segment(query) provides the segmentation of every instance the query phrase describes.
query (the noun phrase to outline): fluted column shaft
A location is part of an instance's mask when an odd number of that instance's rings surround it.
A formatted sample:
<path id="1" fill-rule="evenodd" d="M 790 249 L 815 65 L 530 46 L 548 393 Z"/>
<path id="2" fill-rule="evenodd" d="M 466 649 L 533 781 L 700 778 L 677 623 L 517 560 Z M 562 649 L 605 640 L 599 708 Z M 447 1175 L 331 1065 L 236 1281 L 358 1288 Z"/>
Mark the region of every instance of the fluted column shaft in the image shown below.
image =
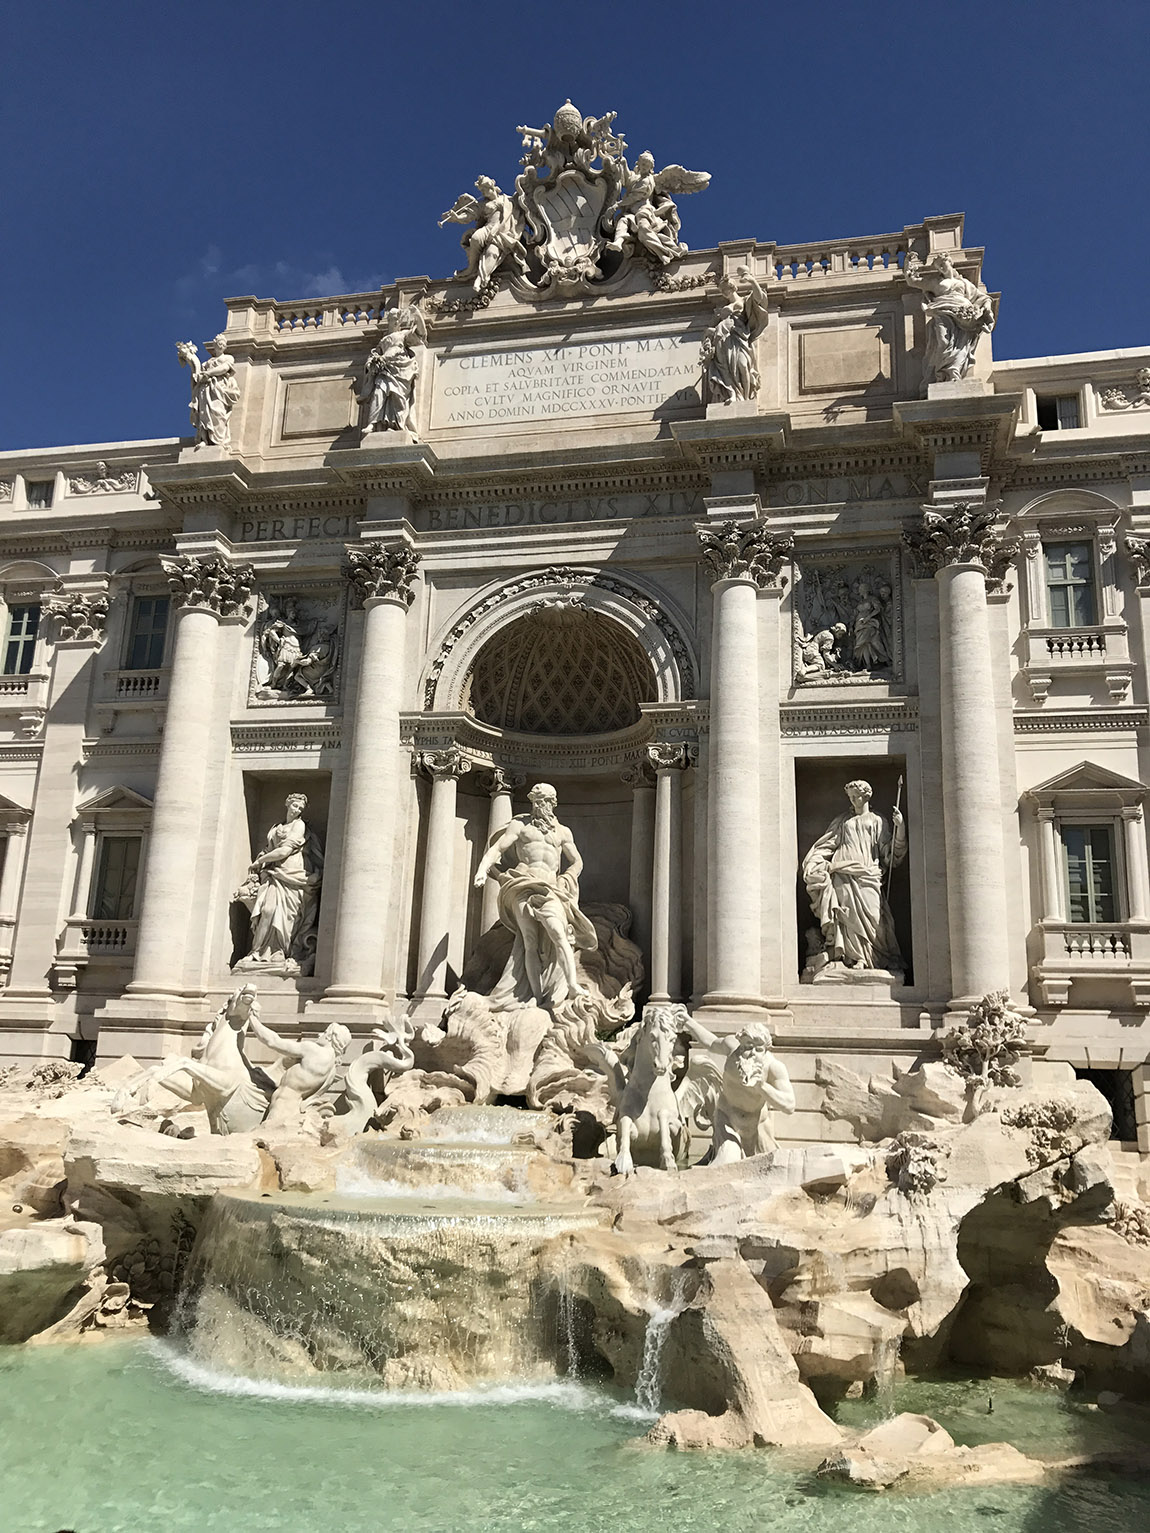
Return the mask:
<path id="1" fill-rule="evenodd" d="M 459 777 L 471 769 L 471 762 L 453 749 L 440 752 L 428 752 L 421 755 L 420 764 L 432 779 L 424 859 L 424 869 L 419 929 L 417 994 L 422 998 L 446 999 L 446 981 L 454 886 L 457 788 Z"/>
<path id="2" fill-rule="evenodd" d="M 363 638 L 348 773 L 348 785 L 341 859 L 338 874 L 338 902 L 328 999 L 377 1000 L 381 997 L 383 947 L 390 905 L 394 860 L 395 820 L 401 762 L 399 719 L 401 705 L 407 602 L 400 596 L 379 596 L 365 600 Z"/>
<path id="3" fill-rule="evenodd" d="M 955 1001 L 966 1003 L 988 992 L 1009 987 L 1008 916 L 1005 886 L 996 717 L 986 596 L 986 571 L 981 563 L 953 563 L 938 570 L 940 627 L 943 794 L 952 993 Z"/>
<path id="4" fill-rule="evenodd" d="M 715 584 L 711 668 L 710 765 L 708 876 L 708 990 L 704 1005 L 757 1006 L 761 995 L 759 864 L 760 845 L 757 590 L 753 577 L 722 578 Z"/>
<path id="5" fill-rule="evenodd" d="M 682 770 L 687 762 L 684 748 L 655 746 L 648 749 L 648 758 L 656 773 L 656 789 L 652 891 L 651 1000 L 662 1002 L 680 1000 L 682 990 Z"/>
<path id="6" fill-rule="evenodd" d="M 648 764 L 644 761 L 624 769 L 622 781 L 633 789 L 631 826 L 628 901 L 632 917 L 630 936 L 643 953 L 645 964 L 651 964 L 653 873 L 655 822 L 655 783 Z"/>
<path id="7" fill-rule="evenodd" d="M 489 795 L 489 808 L 486 846 L 490 846 L 493 840 L 513 818 L 513 806 L 512 797 L 514 789 L 523 786 L 526 780 L 523 774 L 511 773 L 496 767 L 482 782 Z M 499 883 L 492 879 L 488 879 L 482 892 L 481 931 L 486 933 L 498 920 Z"/>
<path id="8" fill-rule="evenodd" d="M 195 886 L 202 825 L 204 791 L 213 720 L 207 700 L 214 696 L 220 613 L 206 605 L 185 605 L 176 610 L 169 686 L 142 889 L 134 975 L 128 991 L 179 994 L 184 988 L 183 980 L 188 906 Z"/>

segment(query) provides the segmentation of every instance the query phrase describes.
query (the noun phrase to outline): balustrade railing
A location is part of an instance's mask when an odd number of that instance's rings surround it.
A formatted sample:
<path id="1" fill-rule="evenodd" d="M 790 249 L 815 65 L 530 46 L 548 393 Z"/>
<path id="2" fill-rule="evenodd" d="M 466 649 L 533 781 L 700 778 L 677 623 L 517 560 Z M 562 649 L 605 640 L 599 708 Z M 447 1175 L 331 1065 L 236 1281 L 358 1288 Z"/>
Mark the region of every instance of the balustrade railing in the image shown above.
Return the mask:
<path id="1" fill-rule="evenodd" d="M 1064 930 L 1063 937 L 1066 954 L 1075 959 L 1114 960 L 1130 959 L 1131 954 L 1130 934 L 1123 930 L 1099 925 L 1082 925 Z"/>
<path id="2" fill-rule="evenodd" d="M 1081 659 L 1099 659 L 1105 657 L 1106 643 L 1104 634 L 1099 631 L 1067 631 L 1046 635 L 1046 649 L 1052 659 L 1068 660 Z"/>

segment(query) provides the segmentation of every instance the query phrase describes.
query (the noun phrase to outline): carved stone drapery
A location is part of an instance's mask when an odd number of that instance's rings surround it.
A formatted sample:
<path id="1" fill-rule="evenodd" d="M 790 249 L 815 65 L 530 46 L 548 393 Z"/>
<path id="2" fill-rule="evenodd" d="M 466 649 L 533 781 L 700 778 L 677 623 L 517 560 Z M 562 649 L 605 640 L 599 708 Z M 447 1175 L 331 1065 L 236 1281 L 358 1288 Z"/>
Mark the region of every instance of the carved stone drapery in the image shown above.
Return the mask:
<path id="1" fill-rule="evenodd" d="M 233 564 L 214 554 L 204 557 L 178 555 L 174 557 L 161 556 L 160 562 L 167 577 L 173 606 L 208 609 L 220 617 L 237 617 L 246 609 L 254 591 L 256 579 L 254 567 L 249 563 Z"/>
<path id="2" fill-rule="evenodd" d="M 103 639 L 109 604 L 107 593 L 75 593 L 49 596 L 43 603 L 43 614 L 57 624 L 57 636 L 62 641 L 99 642 Z"/>
<path id="3" fill-rule="evenodd" d="M 784 583 L 783 569 L 792 557 L 795 542 L 790 534 L 776 534 L 763 524 L 742 525 L 728 520 L 714 529 L 700 527 L 698 534 L 704 558 L 711 569 L 715 581 L 749 577 L 758 588 L 777 588 Z"/>
<path id="4" fill-rule="evenodd" d="M 998 502 L 959 502 L 942 509 L 924 506 L 919 520 L 904 527 L 903 539 L 924 574 L 935 575 L 948 565 L 969 564 L 981 565 L 992 581 L 1001 582 L 1005 572 L 1002 566 L 1004 550 L 1009 547 L 1008 563 L 1018 551 L 1019 543 L 1005 544 L 998 534 L 1002 524 Z"/>
<path id="5" fill-rule="evenodd" d="M 394 599 L 410 607 L 414 600 L 414 583 L 420 561 L 420 555 L 404 543 L 388 546 L 377 544 L 348 548 L 344 573 L 351 587 L 353 606 L 362 607 L 366 601 L 375 598 Z"/>

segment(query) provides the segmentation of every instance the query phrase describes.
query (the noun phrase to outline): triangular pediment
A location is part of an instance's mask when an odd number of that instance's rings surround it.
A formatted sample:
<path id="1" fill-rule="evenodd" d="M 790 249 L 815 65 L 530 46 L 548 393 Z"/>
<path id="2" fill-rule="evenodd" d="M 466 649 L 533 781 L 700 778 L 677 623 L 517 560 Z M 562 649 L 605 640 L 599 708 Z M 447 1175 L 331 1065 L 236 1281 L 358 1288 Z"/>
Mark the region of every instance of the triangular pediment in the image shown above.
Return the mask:
<path id="1" fill-rule="evenodd" d="M 24 817 L 31 818 L 31 811 L 0 793 L 0 816 L 7 818 Z"/>
<path id="2" fill-rule="evenodd" d="M 88 814 L 94 811 L 121 810 L 142 810 L 151 811 L 153 805 L 151 800 L 126 787 L 117 785 L 104 790 L 93 797 L 82 802 L 78 807 L 78 812 Z"/>
<path id="3" fill-rule="evenodd" d="M 1121 775 L 1090 761 L 1084 761 L 1071 768 L 1028 790 L 1026 796 L 1033 797 L 1044 796 L 1072 791 L 1114 791 L 1141 794 L 1150 792 L 1146 785 Z"/>

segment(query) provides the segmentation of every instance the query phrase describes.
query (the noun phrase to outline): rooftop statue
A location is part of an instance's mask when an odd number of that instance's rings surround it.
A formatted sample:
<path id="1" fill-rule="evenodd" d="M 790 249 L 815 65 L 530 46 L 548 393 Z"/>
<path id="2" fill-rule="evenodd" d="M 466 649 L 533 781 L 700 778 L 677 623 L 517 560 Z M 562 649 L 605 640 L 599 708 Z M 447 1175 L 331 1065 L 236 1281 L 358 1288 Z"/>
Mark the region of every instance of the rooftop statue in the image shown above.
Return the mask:
<path id="1" fill-rule="evenodd" d="M 995 321 L 992 301 L 987 291 L 961 275 L 945 253 L 937 252 L 927 264 L 912 252 L 907 257 L 903 273 L 909 285 L 921 289 L 924 295 L 922 306 L 927 328 L 927 344 L 924 362 L 924 383 L 961 381 L 971 371 L 979 338 L 993 329 Z"/>
<path id="2" fill-rule="evenodd" d="M 195 344 L 190 342 L 177 342 L 177 352 L 181 364 L 191 368 L 191 393 L 190 416 L 196 435 L 196 447 L 213 446 L 226 448 L 231 445 L 230 416 L 241 395 L 235 374 L 235 360 L 226 352 L 226 336 L 221 334 L 205 344 L 208 360 L 200 362 Z"/>
<path id="3" fill-rule="evenodd" d="M 746 296 L 740 294 L 735 280 L 728 275 L 720 279 L 719 287 L 723 302 L 717 313 L 715 323 L 703 338 L 701 354 L 708 402 L 721 404 L 754 399 L 758 393 L 760 378 L 755 356 L 755 342 L 766 327 L 768 319 L 768 301 L 765 292 L 746 267 L 739 267 L 737 276 L 750 287 Z"/>
<path id="4" fill-rule="evenodd" d="M 710 174 L 689 171 L 676 164 L 657 172 L 653 155 L 644 151 L 631 167 L 625 157 L 626 141 L 613 128 L 615 112 L 597 118 L 585 117 L 568 100 L 544 127 L 519 126 L 525 152 L 513 195 L 505 194 L 489 176 L 478 178 L 479 199 L 465 192 L 439 221 L 475 224 L 461 239 L 469 262 L 456 276 L 470 281 L 477 300 L 489 295 L 498 272 L 508 269 L 541 295 L 570 294 L 587 289 L 619 269 L 632 256 L 659 267 L 679 259 L 688 249 L 679 237 L 680 221 L 674 197 L 705 189 Z M 619 257 L 605 271 L 603 261 L 607 256 Z"/>
<path id="5" fill-rule="evenodd" d="M 368 404 L 362 434 L 391 430 L 410 431 L 415 385 L 419 368 L 419 353 L 427 339 L 426 327 L 418 305 L 388 310 L 383 333 L 366 360 L 362 384 L 355 396 L 358 402 Z"/>

